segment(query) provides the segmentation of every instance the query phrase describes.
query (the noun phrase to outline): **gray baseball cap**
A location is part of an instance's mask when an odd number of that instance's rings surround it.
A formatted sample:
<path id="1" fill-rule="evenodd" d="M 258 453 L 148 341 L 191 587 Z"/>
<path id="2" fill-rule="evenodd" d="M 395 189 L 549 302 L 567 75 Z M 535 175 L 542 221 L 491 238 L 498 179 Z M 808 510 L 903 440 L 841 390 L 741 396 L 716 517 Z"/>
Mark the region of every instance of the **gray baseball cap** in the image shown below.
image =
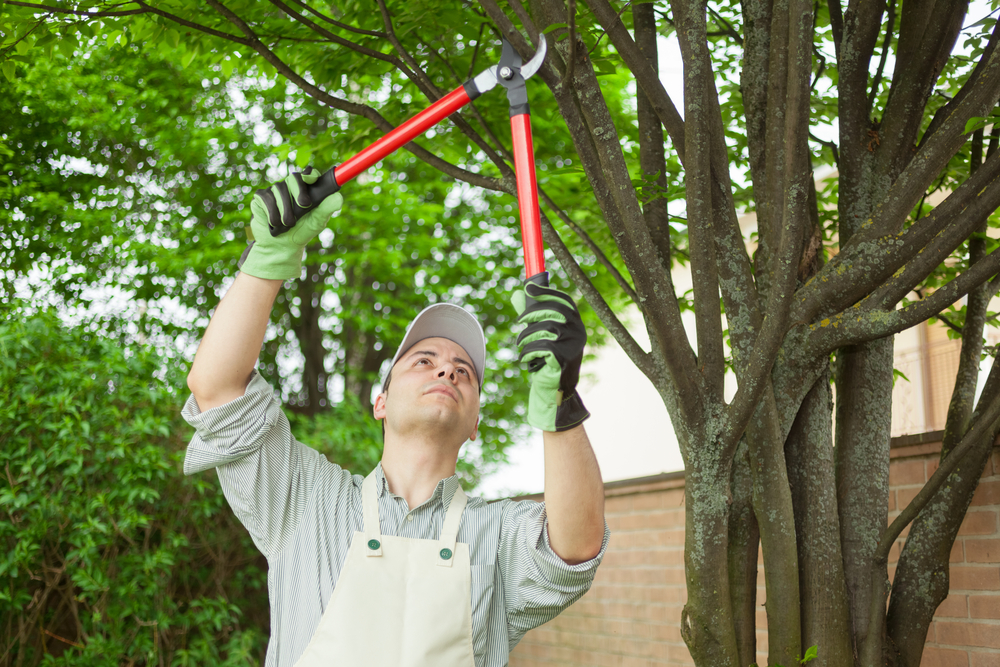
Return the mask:
<path id="1" fill-rule="evenodd" d="M 477 319 L 462 307 L 447 303 L 440 303 L 429 306 L 419 313 L 410 323 L 389 368 L 393 367 L 402 355 L 422 339 L 438 337 L 450 340 L 461 346 L 469 356 L 477 375 L 480 390 L 483 386 L 486 354 L 484 333 Z M 386 384 L 384 375 L 381 384 Z"/>

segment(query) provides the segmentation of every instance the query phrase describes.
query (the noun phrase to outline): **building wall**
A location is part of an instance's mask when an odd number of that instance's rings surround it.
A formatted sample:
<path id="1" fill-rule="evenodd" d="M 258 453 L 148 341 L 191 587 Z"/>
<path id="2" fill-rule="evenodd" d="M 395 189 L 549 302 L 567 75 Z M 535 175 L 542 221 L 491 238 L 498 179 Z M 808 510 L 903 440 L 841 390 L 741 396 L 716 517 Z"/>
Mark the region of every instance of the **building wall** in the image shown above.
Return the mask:
<path id="1" fill-rule="evenodd" d="M 686 600 L 683 553 L 684 537 L 684 473 L 667 474 L 606 484 L 606 514 L 611 533 L 609 548 L 590 591 L 556 619 L 528 633 L 511 655 L 511 667 L 575 666 L 628 667 L 693 664 L 679 631 L 681 611 Z M 1000 667 L 1000 444 L 999 440 L 957 538 L 951 560 L 951 594 L 940 606 L 928 634 L 923 663 L 924 667 Z M 896 438 L 891 449 L 889 515 L 891 521 L 937 468 L 941 433 Z M 766 665 L 766 622 L 763 606 L 757 613 L 759 663 Z M 890 556 L 890 577 L 901 543 L 901 539 Z M 763 577 L 759 578 L 758 604 L 764 601 Z"/>

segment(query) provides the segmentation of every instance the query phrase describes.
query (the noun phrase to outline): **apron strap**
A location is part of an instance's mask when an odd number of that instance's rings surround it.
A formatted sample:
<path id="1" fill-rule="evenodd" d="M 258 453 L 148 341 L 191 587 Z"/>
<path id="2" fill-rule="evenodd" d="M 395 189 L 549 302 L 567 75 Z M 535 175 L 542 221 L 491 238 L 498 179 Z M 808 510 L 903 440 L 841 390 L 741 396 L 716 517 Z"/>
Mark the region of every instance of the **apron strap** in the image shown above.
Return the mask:
<path id="1" fill-rule="evenodd" d="M 373 470 L 364 480 L 362 488 L 363 514 L 363 522 L 362 531 L 365 541 L 365 552 L 367 557 L 382 557 L 382 539 L 379 516 L 375 471 Z"/>
<path id="2" fill-rule="evenodd" d="M 467 497 L 463 489 L 458 485 L 447 511 L 440 538 L 440 549 L 438 555 L 437 566 L 451 567 L 455 560 L 455 548 L 457 540 L 457 534 L 462 515 L 467 502 Z"/>

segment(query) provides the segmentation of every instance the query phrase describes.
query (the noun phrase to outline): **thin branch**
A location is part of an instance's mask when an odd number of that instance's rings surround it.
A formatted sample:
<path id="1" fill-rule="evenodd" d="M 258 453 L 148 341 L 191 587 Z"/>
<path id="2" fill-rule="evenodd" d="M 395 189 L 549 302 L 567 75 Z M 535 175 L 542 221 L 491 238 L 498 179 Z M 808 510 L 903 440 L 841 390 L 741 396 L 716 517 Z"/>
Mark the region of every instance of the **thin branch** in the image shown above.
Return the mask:
<path id="1" fill-rule="evenodd" d="M 825 71 L 826 65 L 826 58 L 815 44 L 813 47 L 813 54 L 817 59 L 819 64 L 815 75 L 810 86 L 810 91 L 814 92 L 817 84 Z"/>
<path id="2" fill-rule="evenodd" d="M 147 13 L 149 9 L 96 12 L 92 12 L 68 9 L 33 3 L 24 2 L 16 0 L 3 0 L 3 3 L 11 5 L 37 9 L 46 11 L 52 13 L 57 13 L 81 16 L 89 18 L 97 18 L 123 16 L 133 15 Z M 142 4 L 140 3 L 128 2 L 123 4 Z"/>
<path id="3" fill-rule="evenodd" d="M 608 32 L 608 27 L 603 25 L 604 29 L 595 42 L 594 46 L 588 51 L 588 57 L 590 57 L 597 48 L 601 40 Z M 625 11 L 631 4 L 631 0 L 629 0 L 617 13 L 616 19 L 619 23 Z M 593 6 L 590 7 L 593 11 Z"/>
<path id="4" fill-rule="evenodd" d="M 539 187 L 539 192 L 545 205 L 552 209 L 563 223 L 573 231 L 587 246 L 599 261 L 609 272 L 621 288 L 634 303 L 638 303 L 638 297 L 634 289 L 598 245 L 593 240 L 588 233 L 578 225 L 572 219 L 563 209 L 559 207 L 543 189 Z"/>
<path id="5" fill-rule="evenodd" d="M 147 11 L 161 16 L 179 24 L 207 34 L 241 44 L 245 46 L 252 46 L 249 40 L 240 37 L 232 34 L 216 30 L 185 19 L 137 0 L 135 4 L 145 7 Z"/>
<path id="6" fill-rule="evenodd" d="M 475 72 L 475 67 L 480 48 L 482 44 L 482 38 L 485 26 L 485 23 L 480 23 L 480 27 L 470 63 L 469 70 L 465 78 L 467 79 L 471 78 Z"/>
<path id="7" fill-rule="evenodd" d="M 949 318 L 938 312 L 937 318 L 949 328 L 960 334 L 964 334 L 964 329 L 955 323 Z M 920 299 L 928 298 L 924 290 L 919 288 L 914 288 L 913 292 L 917 294 Z"/>
<path id="8" fill-rule="evenodd" d="M 882 51 L 876 73 L 874 77 L 871 90 L 869 94 L 867 107 L 870 112 L 872 108 L 875 100 L 877 96 L 888 54 L 892 36 L 894 31 L 896 0 L 890 0 L 888 18 L 885 36 L 882 47 Z"/>
<path id="9" fill-rule="evenodd" d="M 587 302 L 632 361 L 650 380 L 656 376 L 656 370 L 650 359 L 650 355 L 643 350 L 608 305 L 602 294 L 595 286 L 573 257 L 544 212 L 540 212 L 543 225 L 543 234 L 546 243 L 558 260 L 567 275 L 581 292 Z"/>
<path id="10" fill-rule="evenodd" d="M 321 27 L 279 0 L 270 0 L 270 2 L 296 21 L 332 42 L 350 49 L 365 56 L 386 62 L 398 69 L 411 80 L 415 79 L 415 73 L 406 67 L 403 62 L 396 58 L 345 39 Z"/>
<path id="11" fill-rule="evenodd" d="M 15 49 L 18 43 L 24 40 L 36 30 L 44 24 L 45 19 L 36 22 L 34 26 L 13 42 L 6 48 L 0 51 L 0 59 L 4 58 L 8 53 Z"/>
<path id="12" fill-rule="evenodd" d="M 810 131 L 808 135 L 811 140 L 830 149 L 833 155 L 834 163 L 839 165 L 839 151 L 836 142 L 823 140 L 817 137 Z"/>
<path id="13" fill-rule="evenodd" d="M 744 40 L 742 36 L 731 23 L 709 6 L 707 8 L 714 19 L 722 24 L 723 29 L 717 33 L 714 34 L 730 36 L 738 45 L 742 45 Z M 713 35 L 713 32 L 708 34 Z"/>
<path id="14" fill-rule="evenodd" d="M 508 0 L 508 3 L 514 11 L 532 42 L 537 45 L 539 32 L 531 18 L 529 13 L 525 9 L 520 0 Z"/>
<path id="15" fill-rule="evenodd" d="M 943 171 L 940 178 L 935 185 L 934 185 L 923 194 L 917 207 L 917 211 L 913 219 L 919 220 L 922 215 L 922 210 L 928 196 L 939 189 L 948 175 L 948 171 Z"/>
<path id="16" fill-rule="evenodd" d="M 392 23 L 392 18 L 384 0 L 376 0 L 379 8 L 388 39 L 396 51 L 420 80 L 419 83 L 426 89 L 425 93 L 433 102 L 442 96 L 441 91 L 437 88 L 408 51 L 403 46 L 397 36 Z"/>
<path id="17" fill-rule="evenodd" d="M 361 29 L 335 20 L 310 6 L 302 0 L 290 0 L 322 20 L 327 22 L 336 27 L 353 32 L 364 35 L 382 38 L 386 38 L 385 34 L 381 32 Z"/>

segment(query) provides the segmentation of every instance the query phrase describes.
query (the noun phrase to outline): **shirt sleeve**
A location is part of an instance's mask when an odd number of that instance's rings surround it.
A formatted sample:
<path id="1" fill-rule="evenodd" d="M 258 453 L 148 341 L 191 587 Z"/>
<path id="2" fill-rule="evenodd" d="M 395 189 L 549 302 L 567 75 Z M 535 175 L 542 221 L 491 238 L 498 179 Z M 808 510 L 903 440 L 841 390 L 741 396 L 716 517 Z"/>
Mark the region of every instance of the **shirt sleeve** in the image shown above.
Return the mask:
<path id="1" fill-rule="evenodd" d="M 587 592 L 607 548 L 610 533 L 606 524 L 600 552 L 593 559 L 574 565 L 567 564 L 552 549 L 549 541 L 545 504 L 532 501 L 510 501 L 502 513 L 498 560 L 504 590 L 510 648 L 514 648 L 526 632 L 549 621 Z"/>
<path id="2" fill-rule="evenodd" d="M 255 369 L 244 395 L 228 403 L 202 412 L 191 395 L 182 409 L 182 416 L 196 431 L 187 448 L 183 471 L 189 475 L 216 467 L 224 494 L 237 517 L 249 532 L 260 551 L 268 558 L 278 554 L 290 541 L 305 510 L 323 466 L 334 466 L 333 483 L 350 483 L 350 475 L 326 460 L 324 456 L 294 439 L 289 424 L 271 387 Z"/>

